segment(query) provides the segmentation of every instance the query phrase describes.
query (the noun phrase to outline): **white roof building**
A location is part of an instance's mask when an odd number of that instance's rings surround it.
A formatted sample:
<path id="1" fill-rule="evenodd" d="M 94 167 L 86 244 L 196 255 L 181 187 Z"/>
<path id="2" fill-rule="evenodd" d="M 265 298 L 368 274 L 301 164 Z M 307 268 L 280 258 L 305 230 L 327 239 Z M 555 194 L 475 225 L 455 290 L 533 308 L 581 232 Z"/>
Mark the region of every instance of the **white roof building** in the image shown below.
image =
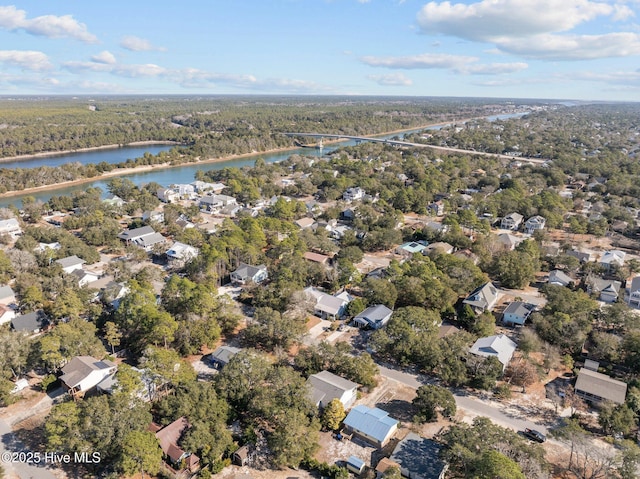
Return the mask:
<path id="1" fill-rule="evenodd" d="M 492 356 L 497 358 L 503 366 L 503 370 L 505 369 L 512 357 L 517 346 L 516 343 L 503 334 L 501 334 L 478 339 L 470 349 L 471 353 L 479 356 L 488 357 Z"/>

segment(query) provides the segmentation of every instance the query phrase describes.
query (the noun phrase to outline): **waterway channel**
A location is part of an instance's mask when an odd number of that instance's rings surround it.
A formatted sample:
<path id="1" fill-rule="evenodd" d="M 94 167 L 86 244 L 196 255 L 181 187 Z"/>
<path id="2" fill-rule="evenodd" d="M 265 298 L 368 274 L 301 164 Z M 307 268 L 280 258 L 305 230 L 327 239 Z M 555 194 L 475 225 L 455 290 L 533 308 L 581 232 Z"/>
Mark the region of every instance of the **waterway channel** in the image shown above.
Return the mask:
<path id="1" fill-rule="evenodd" d="M 256 160 L 261 158 L 267 163 L 274 163 L 286 160 L 293 154 L 319 157 L 330 154 L 337 149 L 346 146 L 352 146 L 357 143 L 353 140 L 349 140 L 327 145 L 321 150 L 310 148 L 300 148 L 274 153 L 258 153 L 238 159 L 213 163 L 186 164 L 182 166 L 129 173 L 119 177 L 125 177 L 137 185 L 142 185 L 152 182 L 167 186 L 173 184 L 190 183 L 194 181 L 196 172 L 202 170 L 207 171 L 235 167 L 253 166 Z M 28 193 L 0 199 L 0 207 L 6 207 L 10 205 L 21 207 L 23 198 L 29 196 L 46 203 L 52 196 L 68 195 L 91 188 L 99 187 L 106 195 L 109 178 L 72 186 L 52 187 L 44 191 Z M 78 161 L 79 155 L 85 160 L 95 154 L 123 154 L 127 158 L 135 158 L 128 148 L 137 148 L 137 158 L 147 151 L 152 152 L 151 148 L 159 148 L 161 152 L 172 147 L 164 145 L 149 146 L 124 147 L 116 150 L 95 150 L 87 152 L 75 153 L 53 157 L 57 160 L 66 159 L 60 164 Z M 403 139 L 406 135 L 427 130 L 437 130 L 448 125 L 434 125 L 429 127 L 406 130 L 400 133 L 373 136 L 377 138 L 388 139 L 396 137 Z M 486 117 L 491 121 L 520 117 L 527 113 L 515 113 Z M 36 159 L 50 166 L 50 157 L 41 157 Z M 85 163 L 98 163 L 105 160 L 96 160 Z M 0 163 L 0 169 L 6 165 Z M 120 161 L 108 161 L 117 163 Z"/>

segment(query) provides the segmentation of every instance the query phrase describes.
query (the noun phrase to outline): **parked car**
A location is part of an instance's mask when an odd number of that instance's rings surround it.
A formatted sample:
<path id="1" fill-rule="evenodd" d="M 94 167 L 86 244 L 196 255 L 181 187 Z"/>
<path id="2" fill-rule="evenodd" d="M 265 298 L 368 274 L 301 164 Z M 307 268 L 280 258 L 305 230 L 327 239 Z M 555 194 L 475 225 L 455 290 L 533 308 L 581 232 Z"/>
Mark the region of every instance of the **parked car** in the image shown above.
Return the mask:
<path id="1" fill-rule="evenodd" d="M 542 443 L 546 441 L 546 436 L 540 432 L 536 430 L 525 428 L 523 432 L 523 435 L 529 439 L 537 442 Z"/>

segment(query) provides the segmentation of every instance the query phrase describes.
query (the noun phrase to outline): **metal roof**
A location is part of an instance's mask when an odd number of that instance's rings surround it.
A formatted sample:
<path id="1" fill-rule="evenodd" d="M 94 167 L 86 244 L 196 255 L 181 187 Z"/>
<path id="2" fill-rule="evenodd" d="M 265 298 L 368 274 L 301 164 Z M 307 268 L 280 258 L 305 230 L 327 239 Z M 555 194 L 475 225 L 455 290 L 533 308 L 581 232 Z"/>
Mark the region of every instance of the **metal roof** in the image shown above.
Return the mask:
<path id="1" fill-rule="evenodd" d="M 354 430 L 359 432 L 380 442 L 384 442 L 391 432 L 397 427 L 398 421 L 390 417 L 387 412 L 377 408 L 372 408 L 362 405 L 358 405 L 352 409 L 344 420 L 344 424 Z"/>
<path id="2" fill-rule="evenodd" d="M 581 368 L 579 372 L 575 387 L 575 390 L 620 404 L 624 403 L 626 396 L 627 384 L 621 381 L 616 380 L 606 375 L 583 368 Z"/>

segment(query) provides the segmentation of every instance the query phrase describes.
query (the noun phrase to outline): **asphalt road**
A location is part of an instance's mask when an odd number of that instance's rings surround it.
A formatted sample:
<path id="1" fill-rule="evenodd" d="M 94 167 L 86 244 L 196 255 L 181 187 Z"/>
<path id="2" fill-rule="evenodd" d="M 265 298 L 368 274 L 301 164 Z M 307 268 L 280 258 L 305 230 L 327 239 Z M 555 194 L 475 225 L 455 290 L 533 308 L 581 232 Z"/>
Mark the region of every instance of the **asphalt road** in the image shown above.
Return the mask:
<path id="1" fill-rule="evenodd" d="M 457 407 L 474 416 L 484 416 L 489 418 L 497 424 L 517 431 L 521 431 L 526 428 L 536 429 L 546 435 L 547 431 L 544 426 L 535 423 L 509 413 L 504 407 L 494 405 L 488 402 L 479 399 L 460 391 L 452 391 L 455 399 Z M 412 388 L 416 389 L 422 385 L 430 382 L 435 383 L 434 381 L 422 376 L 404 372 L 379 365 L 381 375 L 386 378 L 391 379 Z"/>
<path id="2" fill-rule="evenodd" d="M 55 399 L 64 393 L 60 387 L 43 398 L 39 403 L 27 410 L 17 410 L 14 414 L 4 416 L 0 421 L 0 463 L 4 469 L 6 479 L 56 479 L 56 476 L 48 470 L 46 460 L 43 455 L 37 456 L 35 454 L 29 457 L 32 462 L 26 462 L 27 456 L 10 453 L 31 453 L 12 431 L 12 425 L 17 423 L 35 414 L 51 407 Z"/>

